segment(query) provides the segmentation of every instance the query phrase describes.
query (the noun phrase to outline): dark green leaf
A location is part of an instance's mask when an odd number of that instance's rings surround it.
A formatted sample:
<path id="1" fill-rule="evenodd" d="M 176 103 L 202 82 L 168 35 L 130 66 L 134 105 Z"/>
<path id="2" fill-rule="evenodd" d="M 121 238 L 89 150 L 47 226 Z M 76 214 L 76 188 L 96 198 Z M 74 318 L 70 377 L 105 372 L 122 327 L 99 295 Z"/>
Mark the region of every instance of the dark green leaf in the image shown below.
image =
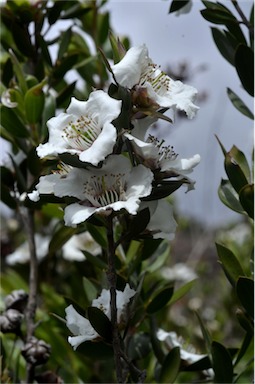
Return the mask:
<path id="1" fill-rule="evenodd" d="M 77 351 L 79 353 L 91 359 L 99 360 L 97 359 L 108 360 L 112 360 L 113 358 L 113 351 L 112 347 L 108 345 L 103 342 L 93 342 L 87 341 L 78 346 Z"/>
<path id="2" fill-rule="evenodd" d="M 252 335 L 254 332 L 254 326 L 253 322 L 247 313 L 243 310 L 238 308 L 236 312 L 237 320 L 238 318 L 239 323 L 246 332 Z"/>
<path id="3" fill-rule="evenodd" d="M 180 179 L 182 180 L 172 181 L 163 181 L 155 187 L 154 186 L 151 193 L 148 197 L 141 199 L 145 201 L 157 200 L 168 196 L 171 194 L 179 188 L 185 183 L 187 182 L 186 179 Z"/>
<path id="4" fill-rule="evenodd" d="M 62 33 L 60 40 L 59 48 L 58 53 L 57 59 L 60 60 L 62 59 L 63 55 L 67 52 L 69 44 L 71 39 L 72 33 L 72 26 Z"/>
<path id="5" fill-rule="evenodd" d="M 77 17 L 78 18 L 82 16 L 86 13 L 90 11 L 92 7 L 88 1 L 88 4 L 84 3 L 85 4 L 80 3 L 76 4 L 71 7 L 68 8 L 66 12 L 65 12 L 61 15 L 60 19 L 72 19 Z"/>
<path id="6" fill-rule="evenodd" d="M 98 40 L 101 47 L 105 42 L 108 37 L 109 27 L 109 13 L 107 12 L 99 14 L 98 15 L 98 20 L 97 18 L 98 26 Z"/>
<path id="7" fill-rule="evenodd" d="M 149 238 L 144 240 L 142 250 L 141 259 L 144 260 L 148 259 L 158 248 L 162 241 L 162 239 L 157 239 Z"/>
<path id="8" fill-rule="evenodd" d="M 134 216 L 131 221 L 128 230 L 129 236 L 132 238 L 137 236 L 142 232 L 144 231 L 148 224 L 150 220 L 150 213 L 149 208 L 145 208 L 137 213 L 138 214 Z"/>
<path id="9" fill-rule="evenodd" d="M 107 248 L 107 239 L 106 232 L 105 228 L 96 226 L 89 223 L 87 223 L 87 228 L 91 235 L 100 246 L 105 249 Z"/>
<path id="10" fill-rule="evenodd" d="M 174 304 L 176 302 L 181 298 L 188 292 L 189 292 L 197 280 L 198 279 L 195 279 L 188 282 L 181 287 L 176 290 L 173 295 L 170 301 L 170 305 Z"/>
<path id="11" fill-rule="evenodd" d="M 24 100 L 25 104 L 25 111 L 27 120 L 30 124 L 34 124 L 38 122 L 41 119 L 44 107 L 45 96 L 42 88 L 45 84 L 45 82 L 41 82 L 43 83 L 38 84 L 31 88 L 26 92 Z"/>
<path id="12" fill-rule="evenodd" d="M 181 360 L 180 355 L 180 348 L 178 347 L 174 347 L 168 354 L 165 359 L 162 366 L 160 374 L 159 381 L 161 383 L 174 383 L 177 376 L 179 372 Z"/>
<path id="13" fill-rule="evenodd" d="M 24 175 L 24 172 L 21 166 L 16 163 L 12 155 L 9 155 L 11 159 L 13 167 L 15 171 L 15 173 L 18 185 L 19 192 L 21 193 L 28 190 L 27 189 L 26 175 Z"/>
<path id="14" fill-rule="evenodd" d="M 212 367 L 211 361 L 210 360 L 208 356 L 206 356 L 201 359 L 201 360 L 196 361 L 196 362 L 191 364 L 187 366 L 185 366 L 184 370 L 187 371 L 191 371 L 195 372 L 200 371 L 207 370 Z"/>
<path id="15" fill-rule="evenodd" d="M 235 58 L 235 63 L 236 69 L 242 84 L 245 90 L 252 96 L 254 96 L 254 53 L 251 48 L 243 44 L 240 44 L 237 49 L 236 51 Z"/>
<path id="16" fill-rule="evenodd" d="M 2 63 L 2 69 L 1 67 L 2 73 L 2 81 L 4 85 L 8 88 L 10 83 L 10 81 L 13 76 L 13 68 L 10 56 L 5 62 L 6 63 Z"/>
<path id="17" fill-rule="evenodd" d="M 74 167 L 79 168 L 84 168 L 87 163 L 80 161 L 78 155 L 73 155 L 69 153 L 66 152 L 66 153 L 59 154 L 59 157 L 61 161 Z"/>
<path id="18" fill-rule="evenodd" d="M 244 276 L 245 274 L 240 263 L 231 250 L 227 248 L 220 244 L 216 243 L 217 252 L 224 271 L 228 279 L 234 287 L 237 281 L 240 276 Z"/>
<path id="19" fill-rule="evenodd" d="M 189 0 L 184 1 L 180 0 L 173 0 L 170 6 L 169 13 L 172 13 L 177 11 L 181 9 L 185 6 L 191 1 Z"/>
<path id="20" fill-rule="evenodd" d="M 212 344 L 211 336 L 209 332 L 204 324 L 203 320 L 202 319 L 197 311 L 195 311 L 195 313 L 199 322 L 200 326 L 203 336 L 205 342 L 206 348 L 208 355 L 212 354 L 211 353 L 211 342 Z"/>
<path id="21" fill-rule="evenodd" d="M 249 181 L 251 180 L 251 173 L 249 165 L 245 155 L 241 150 L 234 145 L 229 152 L 229 154 L 237 164 L 238 164 L 242 171 L 246 179 Z"/>
<path id="22" fill-rule="evenodd" d="M 11 31 L 13 35 L 14 42 L 15 42 L 17 47 L 22 54 L 28 57 L 32 57 L 34 54 L 34 50 L 33 46 L 31 42 L 30 35 L 27 26 L 26 26 L 18 21 L 14 21 L 16 22 L 13 22 Z"/>
<path id="23" fill-rule="evenodd" d="M 96 331 L 99 335 L 109 342 L 111 341 L 112 337 L 112 326 L 110 321 L 103 311 L 96 307 L 88 307 L 87 312 L 88 310 L 88 318 L 92 326 Z"/>
<path id="24" fill-rule="evenodd" d="M 247 184 L 240 190 L 239 194 L 239 198 L 243 208 L 253 220 L 254 218 L 254 184 Z"/>
<path id="25" fill-rule="evenodd" d="M 63 247 L 64 244 L 76 233 L 76 229 L 64 226 L 60 228 L 54 233 L 49 245 L 49 252 L 53 254 Z"/>
<path id="26" fill-rule="evenodd" d="M 12 209 L 16 209 L 17 205 L 15 200 L 10 194 L 10 192 L 6 185 L 4 185 L 1 181 L 1 201 L 5 204 L 10 208 Z"/>
<path id="27" fill-rule="evenodd" d="M 43 113 L 42 114 L 41 133 L 41 140 L 44 141 L 48 133 L 47 125 L 47 121 L 52 117 L 55 116 L 56 110 L 56 99 L 53 95 L 49 94 L 46 98 L 45 100 Z"/>
<path id="28" fill-rule="evenodd" d="M 229 40 L 225 33 L 220 30 L 216 28 L 211 28 L 212 33 L 214 41 L 218 49 L 222 55 L 230 64 L 235 65 L 235 50 L 229 41 Z"/>
<path id="29" fill-rule="evenodd" d="M 218 193 L 219 197 L 223 204 L 224 204 L 231 209 L 239 213 L 243 214 L 245 213 L 241 204 L 240 205 L 239 197 L 237 193 L 229 181 L 230 180 L 226 180 L 222 179 L 220 185 L 218 189 Z"/>
<path id="30" fill-rule="evenodd" d="M 227 92 L 228 96 L 232 103 L 239 112 L 253 120 L 254 119 L 254 115 L 253 114 L 250 110 L 239 97 L 236 93 L 235 93 L 229 88 L 227 88 Z"/>
<path id="31" fill-rule="evenodd" d="M 13 109 L 8 108 L 2 105 L 0 107 L 1 120 L 1 124 L 6 130 L 8 132 L 15 137 L 22 138 L 26 138 L 30 135 L 29 134 L 24 124 L 23 123 L 16 114 Z"/>
<path id="32" fill-rule="evenodd" d="M 68 306 L 71 305 L 72 305 L 77 312 L 82 316 L 84 317 L 86 316 L 86 312 L 84 308 L 79 305 L 81 304 L 79 304 L 74 300 L 73 299 L 68 297 L 64 297 L 65 302 Z"/>
<path id="33" fill-rule="evenodd" d="M 229 12 L 228 12 L 221 10 L 217 10 L 217 12 L 213 9 L 206 9 L 201 11 L 202 16 L 208 21 L 213 23 L 216 24 L 224 24 L 222 25 L 229 24 L 233 24 L 237 23 L 237 19 Z"/>
<path id="34" fill-rule="evenodd" d="M 236 285 L 236 292 L 239 299 L 242 305 L 245 309 L 251 318 L 253 318 L 254 314 L 254 282 L 252 279 L 245 277 L 240 277 L 237 282 Z"/>
<path id="35" fill-rule="evenodd" d="M 63 78 L 66 73 L 73 68 L 73 67 L 77 62 L 79 58 L 79 54 L 77 53 L 73 53 L 66 56 L 64 56 L 60 62 L 57 62 L 53 70 L 53 74 L 54 78 L 58 78 L 59 79 Z"/>
<path id="36" fill-rule="evenodd" d="M 168 287 L 163 289 L 155 295 L 149 303 L 146 309 L 147 313 L 152 314 L 162 309 L 170 300 L 172 296 L 174 291 L 174 287 L 172 286 Z"/>
<path id="37" fill-rule="evenodd" d="M 235 362 L 235 367 L 243 357 L 247 351 L 249 347 L 254 343 L 252 343 L 254 340 L 254 336 L 253 332 L 251 333 L 246 333 L 246 334 L 243 340 L 242 345 L 239 351 L 237 358 Z M 252 348 L 252 352 L 254 349 L 255 348 Z"/>
<path id="38" fill-rule="evenodd" d="M 28 168 L 32 175 L 37 176 L 39 175 L 42 167 L 41 168 L 41 163 L 36 151 L 36 149 L 37 148 L 33 147 L 28 154 L 27 161 Z"/>
<path id="39" fill-rule="evenodd" d="M 52 7 L 48 9 L 48 21 L 50 25 L 54 24 L 57 20 L 58 19 L 63 8 L 63 2 L 61 1 L 56 1 L 58 2 L 54 2 Z"/>
<path id="40" fill-rule="evenodd" d="M 215 341 L 213 341 L 211 346 L 212 356 L 213 369 L 215 374 L 214 381 L 216 383 L 232 383 L 233 381 L 233 369 L 232 360 L 230 355 L 227 349 L 221 344 Z"/>
<path id="41" fill-rule="evenodd" d="M 76 81 L 72 82 L 74 83 L 69 84 L 61 90 L 57 96 L 56 101 L 57 106 L 60 107 L 64 107 L 62 106 L 68 103 L 69 104 L 71 96 L 72 96 L 76 85 Z"/>
<path id="42" fill-rule="evenodd" d="M 146 333 L 142 332 L 133 335 L 128 346 L 128 357 L 132 360 L 142 359 L 148 355 L 151 350 L 150 335 Z"/>
<path id="43" fill-rule="evenodd" d="M 248 184 L 248 181 L 243 171 L 233 155 L 234 154 L 230 151 L 226 154 L 225 159 L 225 169 L 228 176 L 230 182 L 236 191 L 238 194 L 242 188 L 247 184 Z"/>
<path id="44" fill-rule="evenodd" d="M 52 67 L 52 62 L 51 57 L 49 52 L 47 43 L 46 42 L 41 35 L 38 38 L 38 40 L 40 47 L 42 51 L 43 58 L 47 64 L 51 67 Z"/>
<path id="45" fill-rule="evenodd" d="M 86 258 L 91 264 L 92 265 L 101 269 L 106 270 L 107 268 L 107 264 L 100 258 L 96 256 L 95 256 L 88 252 L 83 250 L 82 252 Z"/>
<path id="46" fill-rule="evenodd" d="M 95 299 L 97 298 L 97 293 L 98 295 L 97 289 L 94 285 L 87 277 L 83 276 L 83 286 L 85 294 L 87 298 L 88 303 L 90 303 Z"/>

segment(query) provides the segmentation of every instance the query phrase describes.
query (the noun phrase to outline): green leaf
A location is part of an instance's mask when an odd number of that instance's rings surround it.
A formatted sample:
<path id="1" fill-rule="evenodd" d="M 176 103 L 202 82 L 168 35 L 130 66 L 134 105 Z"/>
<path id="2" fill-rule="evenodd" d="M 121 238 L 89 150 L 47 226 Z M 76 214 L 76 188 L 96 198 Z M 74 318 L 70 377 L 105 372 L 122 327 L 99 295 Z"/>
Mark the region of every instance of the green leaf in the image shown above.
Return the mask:
<path id="1" fill-rule="evenodd" d="M 91 235 L 94 239 L 102 248 L 106 249 L 107 247 L 107 237 L 105 228 L 96 226 L 89 223 L 87 223 L 87 228 Z"/>
<path id="2" fill-rule="evenodd" d="M 150 335 L 146 333 L 142 332 L 140 332 L 133 335 L 128 345 L 128 357 L 132 360 L 142 359 L 146 357 L 150 352 L 151 350 Z"/>
<path id="3" fill-rule="evenodd" d="M 50 242 L 49 247 L 49 253 L 53 254 L 59 250 L 76 232 L 76 229 L 69 227 L 64 226 L 60 228 L 54 233 L 54 234 Z"/>
<path id="4" fill-rule="evenodd" d="M 27 120 L 30 124 L 34 124 L 38 122 L 41 119 L 44 107 L 45 96 L 42 88 L 45 84 L 45 81 L 44 81 L 39 84 L 38 84 L 31 88 L 26 92 L 24 100 L 25 102 L 25 111 Z"/>
<path id="5" fill-rule="evenodd" d="M 144 270 L 149 273 L 152 273 L 156 271 L 160 268 L 165 264 L 167 259 L 169 258 L 170 246 L 166 241 L 163 241 L 157 249 L 155 253 L 153 255 L 153 260 L 156 260 L 153 262 L 150 260 L 148 260 L 144 261 Z"/>
<path id="6" fill-rule="evenodd" d="M 99 335 L 109 342 L 112 340 L 112 327 L 111 323 L 109 319 L 103 311 L 96 307 L 88 307 L 87 312 L 88 310 L 88 318 L 92 326 L 96 331 Z"/>
<path id="7" fill-rule="evenodd" d="M 99 13 L 97 18 L 98 26 L 97 24 L 98 34 L 98 40 L 101 47 L 105 42 L 108 37 L 109 27 L 109 12 L 104 12 L 106 13 Z"/>
<path id="8" fill-rule="evenodd" d="M 236 292 L 239 299 L 242 305 L 252 319 L 254 316 L 254 282 L 252 279 L 245 277 L 240 277 L 237 282 L 236 285 Z"/>
<path id="9" fill-rule="evenodd" d="M 187 179 L 183 178 L 183 179 L 175 181 L 163 181 L 159 183 L 158 183 L 156 187 L 153 187 L 151 194 L 147 197 L 142 199 L 144 201 L 149 201 L 161 199 L 167 197 L 179 188 L 185 183 L 187 183 Z"/>
<path id="10" fill-rule="evenodd" d="M 43 142 L 48 132 L 47 126 L 47 122 L 51 117 L 55 116 L 56 108 L 56 99 L 53 95 L 49 94 L 45 99 L 44 108 L 42 115 L 41 132 L 41 139 Z"/>
<path id="11" fill-rule="evenodd" d="M 190 1 L 191 0 L 173 0 L 170 7 L 169 12 L 170 13 L 176 12 L 177 11 L 181 9 L 187 5 Z"/>
<path id="12" fill-rule="evenodd" d="M 90 263 L 96 267 L 101 268 L 99 269 L 106 270 L 107 268 L 107 263 L 106 263 L 98 257 L 93 255 L 90 253 L 84 250 L 82 250 L 82 252 L 86 258 Z"/>
<path id="13" fill-rule="evenodd" d="M 185 295 L 188 291 L 189 292 L 197 280 L 198 279 L 195 279 L 188 282 L 184 285 L 178 289 L 174 292 L 169 304 L 172 305 Z"/>
<path id="14" fill-rule="evenodd" d="M 229 24 L 233 24 L 237 23 L 237 20 L 231 13 L 224 10 L 219 10 L 219 8 L 216 12 L 215 9 L 207 9 L 200 11 L 202 15 L 206 20 L 215 24 L 221 24 L 225 25 Z"/>
<path id="15" fill-rule="evenodd" d="M 239 97 L 236 93 L 235 93 L 229 88 L 227 88 L 227 93 L 229 98 L 236 109 L 244 115 L 253 120 L 254 119 L 254 115 L 253 114 L 250 110 Z"/>
<path id="16" fill-rule="evenodd" d="M 247 184 L 240 190 L 239 194 L 239 198 L 242 205 L 242 206 L 251 218 L 254 219 L 254 184 Z"/>
<path id="17" fill-rule="evenodd" d="M 4 129 L 9 133 L 15 137 L 22 138 L 26 138 L 30 135 L 29 134 L 24 124 L 23 123 L 16 114 L 13 109 L 8 108 L 2 105 L 0 107 L 1 120 L 1 124 Z"/>
<path id="18" fill-rule="evenodd" d="M 87 277 L 83 276 L 83 281 L 82 279 L 84 291 L 86 296 L 89 303 L 93 301 L 93 300 L 97 298 L 97 293 L 98 295 L 97 289 L 94 285 Z"/>
<path id="19" fill-rule="evenodd" d="M 243 44 L 240 44 L 237 49 L 236 51 L 235 58 L 235 64 L 238 75 L 245 90 L 252 96 L 254 96 L 254 53 L 251 48 Z"/>
<path id="20" fill-rule="evenodd" d="M 240 276 L 245 276 L 245 274 L 241 265 L 238 260 L 230 249 L 227 248 L 220 244 L 216 243 L 217 252 L 224 271 L 230 283 L 235 287 L 235 285 Z"/>
<path id="21" fill-rule="evenodd" d="M 214 381 L 216 383 L 232 383 L 233 381 L 233 369 L 232 360 L 230 355 L 227 349 L 221 344 L 215 341 L 213 341 L 211 346 L 212 356 L 213 369 L 215 374 Z"/>
<path id="22" fill-rule="evenodd" d="M 109 34 L 109 38 L 111 45 L 113 58 L 114 64 L 118 63 L 124 56 L 126 52 L 126 50 L 125 48 L 119 39 L 110 31 Z"/>
<path id="23" fill-rule="evenodd" d="M 175 287 L 171 286 L 163 289 L 155 295 L 149 303 L 146 309 L 146 311 L 148 314 L 152 314 L 159 311 L 160 310 L 164 307 L 166 306 L 166 305 L 170 300 L 172 296 L 174 291 L 174 288 Z"/>
<path id="24" fill-rule="evenodd" d="M 211 342 L 212 344 L 211 336 L 209 332 L 204 324 L 203 320 L 202 319 L 197 311 L 195 311 L 195 313 L 199 322 L 200 326 L 203 336 L 205 342 L 206 348 L 208 355 L 212 354 L 211 353 Z"/>
<path id="25" fill-rule="evenodd" d="M 5 204 L 11 209 L 15 209 L 17 208 L 17 204 L 14 198 L 10 195 L 10 191 L 8 187 L 1 182 L 1 201 Z"/>
<path id="26" fill-rule="evenodd" d="M 74 92 L 76 84 L 76 81 L 72 82 L 74 83 L 69 84 L 60 91 L 57 96 L 56 101 L 57 106 L 60 107 L 70 102 L 70 99 Z"/>
<path id="27" fill-rule="evenodd" d="M 246 332 L 252 335 L 253 335 L 254 331 L 254 328 L 253 321 L 251 321 L 251 319 L 245 311 L 239 308 L 238 308 L 236 312 L 236 316 L 239 322 L 239 323 Z"/>
<path id="28" fill-rule="evenodd" d="M 137 213 L 132 219 L 129 226 L 128 231 L 130 238 L 136 237 L 137 236 L 142 232 L 144 231 L 148 224 L 150 220 L 150 213 L 149 208 L 145 208 Z"/>
<path id="29" fill-rule="evenodd" d="M 168 354 L 165 359 L 162 366 L 160 373 L 159 382 L 162 383 L 174 383 L 179 372 L 181 360 L 180 355 L 180 348 L 178 347 L 174 347 Z"/>
<path id="30" fill-rule="evenodd" d="M 220 185 L 218 189 L 218 193 L 219 197 L 223 204 L 224 204 L 231 209 L 239 213 L 243 214 L 245 213 L 241 204 L 240 205 L 239 197 L 237 193 L 229 181 L 230 180 L 226 180 L 222 179 Z"/>
<path id="31" fill-rule="evenodd" d="M 65 55 L 63 56 L 61 61 L 56 63 L 55 67 L 53 69 L 53 74 L 54 78 L 60 79 L 63 78 L 66 73 L 73 68 L 73 67 L 77 62 L 79 58 L 79 54 L 77 53 L 71 53 L 67 55 Z"/>
<path id="32" fill-rule="evenodd" d="M 225 33 L 220 30 L 216 28 L 211 28 L 213 38 L 216 45 L 218 49 L 222 55 L 228 62 L 234 66 L 235 64 L 235 50 L 229 41 L 229 40 Z"/>
<path id="33" fill-rule="evenodd" d="M 69 44 L 71 40 L 72 34 L 72 26 L 67 29 L 67 30 L 62 33 L 60 40 L 59 48 L 57 58 L 59 60 L 61 60 L 64 54 L 67 52 Z"/>
<path id="34" fill-rule="evenodd" d="M 247 184 L 248 184 L 248 180 L 250 179 L 250 172 L 248 164 L 244 154 L 237 147 L 233 146 L 230 151 L 226 153 L 225 157 L 225 161 L 224 163 L 226 172 L 228 176 L 230 182 L 236 191 L 238 194 L 243 187 Z"/>

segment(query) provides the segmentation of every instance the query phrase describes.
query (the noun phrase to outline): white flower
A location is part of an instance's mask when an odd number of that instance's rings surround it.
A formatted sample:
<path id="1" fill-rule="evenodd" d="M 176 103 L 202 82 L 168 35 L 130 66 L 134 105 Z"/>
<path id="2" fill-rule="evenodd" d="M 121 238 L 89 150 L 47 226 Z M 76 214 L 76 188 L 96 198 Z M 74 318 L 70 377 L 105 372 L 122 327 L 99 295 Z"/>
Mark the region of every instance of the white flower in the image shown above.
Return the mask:
<path id="1" fill-rule="evenodd" d="M 62 113 L 56 117 L 51 118 L 47 123 L 49 130 L 49 141 L 44 144 L 40 144 L 37 148 L 37 153 L 40 158 L 56 156 L 63 153 L 77 154 L 81 161 L 90 163 L 96 165 L 112 152 L 116 140 L 117 134 L 116 129 L 111 122 L 119 116 L 121 109 L 121 101 L 113 99 L 103 91 L 99 90 L 91 93 L 88 101 L 80 101 L 72 98 L 70 105 L 67 110 L 67 113 Z"/>
<path id="2" fill-rule="evenodd" d="M 193 118 L 199 108 L 193 104 L 198 91 L 193 87 L 188 85 L 184 85 L 181 81 L 175 81 L 163 72 L 161 71 L 159 67 L 152 62 L 148 55 L 148 48 L 144 45 L 135 47 L 131 47 L 120 62 L 112 66 L 112 70 L 116 80 L 119 84 L 130 89 L 137 90 L 145 89 L 149 98 L 155 102 L 159 107 L 176 108 L 185 112 L 189 118 Z"/>
<path id="3" fill-rule="evenodd" d="M 175 280 L 187 282 L 194 280 L 197 276 L 195 272 L 189 267 L 186 264 L 182 263 L 178 263 L 171 267 L 164 267 L 161 272 L 162 276 L 166 279 L 171 280 Z"/>
<path id="4" fill-rule="evenodd" d="M 136 215 L 140 202 L 140 198 L 150 195 L 152 187 L 153 174 L 150 170 L 142 165 L 133 168 L 129 159 L 121 155 L 111 155 L 107 159 L 104 165 L 100 169 L 96 169 L 88 167 L 88 169 L 72 168 L 65 174 L 57 173 L 52 175 L 42 176 L 36 188 L 39 194 L 46 193 L 52 193 L 56 196 L 61 197 L 65 197 L 69 196 L 77 198 L 79 202 L 68 205 L 65 209 L 65 224 L 69 226 L 75 226 L 80 223 L 85 221 L 95 213 L 109 215 L 112 211 L 119 211 L 123 208 L 132 215 Z M 32 191 L 32 197 L 36 194 Z"/>
<path id="5" fill-rule="evenodd" d="M 164 341 L 166 345 L 170 350 L 175 347 L 180 347 L 180 353 L 181 359 L 187 361 L 191 364 L 196 362 L 207 356 L 208 355 L 202 354 L 197 354 L 194 348 L 195 347 L 190 346 L 189 344 L 185 350 L 183 347 L 184 342 L 182 338 L 177 336 L 178 335 L 174 332 L 166 332 L 162 329 L 158 329 L 157 336 L 160 341 Z"/>
<path id="6" fill-rule="evenodd" d="M 148 127 L 148 123 L 154 120 L 146 118 L 146 119 L 134 120 L 134 129 L 129 133 L 125 133 L 124 136 L 131 142 L 136 153 L 141 159 L 144 165 L 151 168 L 153 170 L 160 170 L 161 172 L 165 172 L 165 178 L 174 177 L 185 176 L 193 171 L 194 167 L 200 163 L 200 155 L 197 154 L 188 159 L 181 159 L 175 152 L 172 146 L 164 146 L 164 140 L 159 141 L 157 138 L 151 135 L 147 135 Z"/>
<path id="7" fill-rule="evenodd" d="M 101 252 L 101 248 L 96 242 L 90 234 L 89 232 L 85 232 L 75 235 L 73 235 L 64 245 L 62 249 L 63 253 L 63 258 L 67 260 L 74 261 L 84 261 L 86 258 L 83 253 L 82 250 L 86 250 L 87 251 L 91 254 L 95 256 Z"/>
<path id="8" fill-rule="evenodd" d="M 88 320 L 82 316 L 76 311 L 72 305 L 70 305 L 65 309 L 66 313 L 66 324 L 69 330 L 76 336 L 68 337 L 68 342 L 73 346 L 74 350 L 83 342 L 92 340 L 96 339 L 100 337 L 98 333 L 93 328 Z M 132 297 L 135 295 L 136 291 L 130 288 L 129 284 L 126 284 L 125 288 L 123 292 L 118 290 L 116 291 L 117 295 L 116 299 L 117 311 L 117 322 L 119 323 L 125 318 L 126 310 L 127 305 Z M 108 318 L 111 319 L 110 308 L 110 291 L 103 288 L 101 295 L 96 299 L 92 301 L 92 307 L 96 307 L 103 311 Z"/>
<path id="9" fill-rule="evenodd" d="M 150 232 L 155 239 L 160 238 L 171 240 L 173 240 L 175 236 L 175 232 L 176 230 L 177 224 L 173 216 L 173 209 L 172 205 L 165 200 L 161 199 L 162 200 L 155 200 L 147 202 L 142 202 L 140 206 L 140 210 L 144 209 L 144 208 L 148 207 L 150 212 L 150 220 L 146 228 L 146 230 Z"/>
<path id="10" fill-rule="evenodd" d="M 6 257 L 6 263 L 9 265 L 14 265 L 18 263 L 23 264 L 29 262 L 30 258 L 30 254 L 28 242 L 27 241 L 22 244 L 13 252 Z M 48 248 L 50 241 L 50 237 L 46 236 L 43 236 L 39 234 L 35 234 L 36 255 L 39 262 L 40 261 L 46 256 L 48 252 Z"/>

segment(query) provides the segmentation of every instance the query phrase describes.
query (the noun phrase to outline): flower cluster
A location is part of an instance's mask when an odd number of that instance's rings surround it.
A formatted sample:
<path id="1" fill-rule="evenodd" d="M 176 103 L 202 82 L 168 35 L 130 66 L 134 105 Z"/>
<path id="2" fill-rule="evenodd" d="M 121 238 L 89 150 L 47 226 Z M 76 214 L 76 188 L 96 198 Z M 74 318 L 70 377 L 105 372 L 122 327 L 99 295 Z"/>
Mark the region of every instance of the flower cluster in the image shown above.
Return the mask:
<path id="1" fill-rule="evenodd" d="M 178 187 L 184 183 L 188 185 L 188 189 L 192 189 L 194 184 L 187 176 L 200 161 L 200 156 L 196 155 L 189 159 L 181 159 L 172 148 L 148 133 L 150 127 L 162 112 L 162 108 L 172 110 L 179 109 L 185 111 L 189 119 L 193 118 L 199 108 L 193 104 L 197 92 L 195 88 L 173 80 L 168 76 L 149 58 L 146 45 L 130 48 L 121 60 L 110 68 L 118 89 L 124 89 L 132 106 L 130 116 L 124 126 L 121 127 L 123 100 L 102 90 L 94 90 L 87 101 L 80 101 L 73 98 L 67 110 L 48 121 L 49 137 L 47 142 L 37 147 L 38 157 L 47 159 L 58 158 L 63 160 L 52 174 L 41 176 L 38 184 L 28 197 L 35 202 L 43 195 L 53 195 L 64 200 L 66 204 L 64 211 L 65 225 L 74 227 L 96 215 L 106 216 L 115 211 L 135 215 L 143 208 L 148 208 L 150 213 L 150 221 L 147 226 L 146 233 L 150 233 L 153 237 L 172 238 L 176 227 L 171 208 L 160 199 L 172 193 L 172 188 L 167 192 L 164 182 L 179 181 Z M 164 189 L 163 195 L 154 192 L 163 185 Z M 167 215 L 161 215 L 164 209 Z"/>

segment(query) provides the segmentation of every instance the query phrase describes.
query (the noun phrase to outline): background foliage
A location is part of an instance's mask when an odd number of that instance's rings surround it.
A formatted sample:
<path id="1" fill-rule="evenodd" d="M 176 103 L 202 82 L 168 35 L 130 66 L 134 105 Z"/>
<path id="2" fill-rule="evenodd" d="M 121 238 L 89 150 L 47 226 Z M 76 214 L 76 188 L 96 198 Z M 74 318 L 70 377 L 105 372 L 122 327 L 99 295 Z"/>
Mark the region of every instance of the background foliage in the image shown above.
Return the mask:
<path id="1" fill-rule="evenodd" d="M 29 264 L 20 264 L 12 267 L 5 264 L 5 256 L 19 246 L 27 237 L 21 218 L 23 208 L 33 212 L 35 232 L 50 238 L 48 255 L 40 263 L 36 320 L 39 324 L 35 332 L 36 336 L 51 345 L 51 356 L 46 364 L 38 366 L 34 378 L 39 382 L 113 382 L 115 377 L 111 346 L 105 341 L 98 343 L 85 342 L 74 352 L 67 342 L 69 331 L 61 320 L 66 306 L 71 303 L 84 312 L 106 283 L 104 254 L 106 245 L 106 233 L 98 221 L 86 224 L 78 231 L 88 231 L 102 248 L 102 254 L 96 257 L 87 252 L 85 262 L 69 261 L 63 258 L 63 245 L 76 233 L 75 229 L 65 227 L 60 213 L 53 201 L 42 206 L 35 206 L 23 199 L 24 193 L 32 190 L 40 174 L 45 173 L 55 165 L 51 161 L 40 161 L 34 149 L 47 138 L 47 120 L 68 106 L 72 95 L 85 101 L 93 88 L 100 89 L 109 85 L 108 73 L 98 47 L 103 51 L 106 59 L 113 59 L 118 50 L 114 46 L 117 41 L 111 31 L 110 15 L 104 9 L 105 1 L 39 1 L 35 3 L 15 0 L 6 2 L 1 8 L 1 50 L 1 136 L 13 146 L 9 167 L 3 166 L 1 170 L 1 200 L 16 213 L 10 222 L 2 221 L 3 244 L 2 255 L 2 298 L 17 288 L 29 292 Z M 147 370 L 146 382 L 206 382 L 243 383 L 251 381 L 253 366 L 253 268 L 252 260 L 253 242 L 253 174 L 251 162 L 235 144 L 229 151 L 221 142 L 226 176 L 219 187 L 219 197 L 224 204 L 242 215 L 240 227 L 214 233 L 198 264 L 193 262 L 198 278 L 193 275 L 189 278 L 186 272 L 171 275 L 162 273 L 169 267 L 173 273 L 175 264 L 183 262 L 179 244 L 187 240 L 193 224 L 179 218 L 179 230 L 175 242 L 169 244 L 165 241 L 139 238 L 144 218 L 133 224 L 133 234 L 137 237 L 125 246 L 126 262 L 120 257 L 117 267 L 119 289 L 132 276 L 132 283 L 138 287 L 139 297 L 133 304 L 128 345 L 128 357 L 140 371 Z M 203 1 L 205 8 L 201 13 L 204 18 L 218 27 L 211 27 L 214 42 L 224 58 L 234 66 L 244 89 L 253 97 L 253 9 L 249 19 L 244 19 L 237 1 L 233 1 L 238 13 L 238 18 L 225 6 L 217 2 Z M 21 354 L 22 336 L 10 333 L 1 333 L 2 365 L 1 382 L 19 382 L 26 377 L 26 363 Z M 185 340 L 172 348 L 157 339 L 156 332 L 158 328 L 175 332 Z M 252 113 L 233 90 L 227 89 L 229 99 L 245 118 L 254 118 Z M 191 349 L 190 343 L 197 353 L 205 355 L 196 364 L 182 358 L 181 351 Z M 190 1 L 171 1 L 170 14 L 179 10 Z M 56 28 L 56 24 L 70 19 L 74 24 L 66 30 Z M 129 382 L 138 382 L 137 371 L 130 372 Z M 104 328 L 105 324 L 102 319 L 99 323 L 102 335 L 107 338 Z M 214 237 L 220 268 L 215 264 Z M 126 37 L 121 43 L 129 49 L 129 41 Z M 241 23 L 248 30 L 248 36 L 242 32 Z M 22 324 L 21 332 L 26 334 L 26 325 Z M 98 320 L 92 313 L 91 322 Z M 19 155 L 21 150 L 25 153 L 21 159 Z M 1 304 L 3 313 L 5 309 L 3 300 Z"/>

